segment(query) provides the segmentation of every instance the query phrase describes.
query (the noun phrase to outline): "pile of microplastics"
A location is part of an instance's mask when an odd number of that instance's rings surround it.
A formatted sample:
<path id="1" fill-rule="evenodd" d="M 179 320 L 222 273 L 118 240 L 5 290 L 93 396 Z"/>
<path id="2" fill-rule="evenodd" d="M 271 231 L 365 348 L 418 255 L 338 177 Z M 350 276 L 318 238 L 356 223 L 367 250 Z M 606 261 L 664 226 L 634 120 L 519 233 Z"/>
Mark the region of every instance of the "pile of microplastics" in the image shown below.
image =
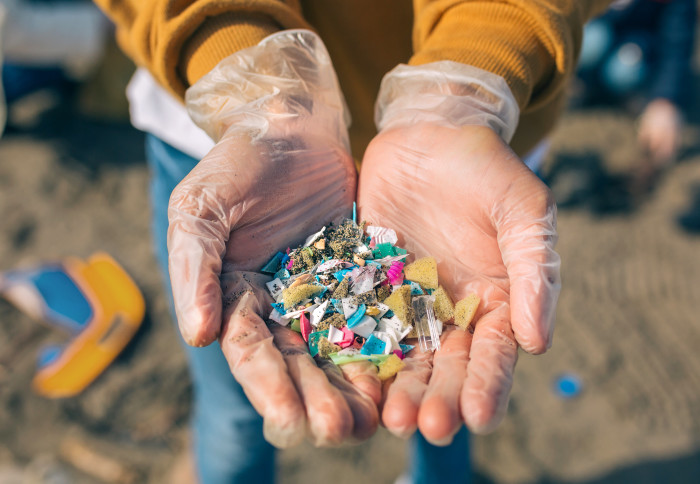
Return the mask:
<path id="1" fill-rule="evenodd" d="M 406 343 L 407 338 L 417 338 L 421 351 L 439 350 L 443 323 L 453 322 L 464 330 L 468 327 L 480 302 L 478 296 L 471 295 L 455 304 L 439 282 L 436 259 L 427 256 L 405 265 L 406 250 L 396 246 L 397 236 L 393 229 L 358 224 L 353 220 L 345 220 L 339 225 L 326 227 L 308 237 L 301 247 L 277 253 L 260 271 L 275 275 L 266 285 L 275 301 L 269 319 L 299 332 L 308 345 L 311 355 L 331 359 L 337 366 L 366 359 L 377 365 L 379 379 L 388 379 L 404 367 L 403 357 L 416 346 Z"/>

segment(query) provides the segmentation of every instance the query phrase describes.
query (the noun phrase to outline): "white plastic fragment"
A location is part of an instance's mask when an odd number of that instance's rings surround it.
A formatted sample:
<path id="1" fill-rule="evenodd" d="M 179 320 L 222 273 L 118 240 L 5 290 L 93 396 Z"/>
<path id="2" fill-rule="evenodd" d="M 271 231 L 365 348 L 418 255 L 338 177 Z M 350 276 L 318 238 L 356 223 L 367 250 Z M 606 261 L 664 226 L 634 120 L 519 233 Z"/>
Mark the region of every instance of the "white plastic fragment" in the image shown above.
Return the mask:
<path id="1" fill-rule="evenodd" d="M 302 313 L 306 313 L 314 311 L 319 305 L 315 304 L 295 311 L 288 312 L 283 315 L 282 314 L 280 319 L 289 321 L 292 319 L 300 317 Z"/>
<path id="2" fill-rule="evenodd" d="M 400 349 L 399 343 L 394 333 L 390 331 L 383 332 L 379 331 L 375 331 L 373 334 L 380 339 L 386 343 L 384 354 L 389 354 L 395 350 Z"/>
<path id="3" fill-rule="evenodd" d="M 378 331 L 393 331 L 397 336 L 400 341 L 407 336 L 412 330 L 412 325 L 406 325 L 395 315 L 390 318 L 382 318 L 379 322 L 377 328 Z"/>
<path id="4" fill-rule="evenodd" d="M 307 247 L 314 243 L 317 240 L 322 236 L 326 229 L 325 225 L 321 230 L 309 236 L 305 241 L 303 247 Z"/>
<path id="5" fill-rule="evenodd" d="M 403 255 L 389 256 L 379 259 L 375 259 L 374 262 L 380 264 L 384 266 L 390 266 L 393 262 L 402 260 L 409 256 L 407 255 L 409 254 L 401 254 Z"/>
<path id="6" fill-rule="evenodd" d="M 354 270 L 350 273 L 351 281 L 350 293 L 357 295 L 362 294 L 373 289 L 374 285 L 374 276 L 377 268 L 373 266 L 366 266 Z"/>
<path id="7" fill-rule="evenodd" d="M 380 319 L 388 312 L 390 308 L 386 304 L 382 303 L 377 303 L 376 306 L 379 310 L 379 314 L 375 316 L 375 318 Z"/>
<path id="8" fill-rule="evenodd" d="M 344 336 L 344 332 L 340 330 L 333 326 L 329 326 L 328 331 L 328 337 L 327 335 L 328 340 L 332 343 L 339 343 L 343 340 Z"/>
<path id="9" fill-rule="evenodd" d="M 366 245 L 362 244 L 361 245 L 355 246 L 353 249 L 353 253 L 356 254 L 361 254 L 370 251 L 370 250 Z"/>
<path id="10" fill-rule="evenodd" d="M 356 334 L 366 338 L 373 332 L 377 325 L 377 323 L 371 316 L 365 315 L 360 321 L 350 329 Z"/>
<path id="11" fill-rule="evenodd" d="M 353 298 L 344 298 L 340 301 L 342 301 L 343 312 L 346 319 L 350 318 L 358 308 L 357 304 L 353 303 Z"/>
<path id="12" fill-rule="evenodd" d="M 313 310 L 311 314 L 310 321 L 311 325 L 315 327 L 318 325 L 323 318 L 330 302 L 330 300 L 327 300 L 321 304 Z"/>
<path id="13" fill-rule="evenodd" d="M 281 325 L 285 326 L 289 323 L 289 319 L 286 320 L 282 320 L 281 315 L 276 309 L 273 309 L 269 315 L 269 319 Z"/>
<path id="14" fill-rule="evenodd" d="M 273 280 L 266 283 L 266 285 L 270 293 L 277 303 L 279 301 L 283 291 L 285 287 L 281 280 L 277 278 Z"/>
<path id="15" fill-rule="evenodd" d="M 389 243 L 394 246 L 397 243 L 398 239 L 396 232 L 392 229 L 376 226 L 367 226 L 366 229 L 367 234 L 370 236 L 375 244 L 385 243 Z"/>

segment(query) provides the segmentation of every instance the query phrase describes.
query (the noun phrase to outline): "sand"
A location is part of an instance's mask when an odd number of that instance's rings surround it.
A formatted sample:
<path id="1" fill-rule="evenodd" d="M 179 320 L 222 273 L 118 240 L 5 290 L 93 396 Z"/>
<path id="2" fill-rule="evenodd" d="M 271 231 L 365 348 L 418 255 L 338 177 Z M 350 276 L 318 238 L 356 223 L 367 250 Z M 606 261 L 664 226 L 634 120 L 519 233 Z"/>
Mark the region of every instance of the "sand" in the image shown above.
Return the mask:
<path id="1" fill-rule="evenodd" d="M 552 149 L 545 163 L 555 194 L 561 202 L 559 226 L 563 281 L 554 347 L 544 356 L 520 355 L 508 416 L 492 435 L 474 438 L 473 455 L 481 483 L 575 482 L 606 483 L 699 482 L 700 474 L 700 236 L 685 232 L 675 221 L 679 213 L 689 210 L 700 181 L 699 124 L 691 117 L 683 160 L 666 173 L 646 198 L 630 200 L 620 181 L 638 166 L 632 117 L 607 109 L 568 114 L 552 137 Z M 12 476 L 33 476 L 41 483 L 56 474 L 76 483 L 123 482 L 165 483 L 186 442 L 190 387 L 184 356 L 170 317 L 151 247 L 148 202 L 148 173 L 143 154 L 143 136 L 123 122 L 95 122 L 62 103 L 33 119 L 31 110 L 51 101 L 40 97 L 25 106 L 23 126 L 7 133 L 0 144 L 0 269 L 8 269 L 69 255 L 86 256 L 99 249 L 109 252 L 125 266 L 144 292 L 149 313 L 143 329 L 116 362 L 82 396 L 53 402 L 34 395 L 30 387 L 38 347 L 60 337 L 0 300 L 0 483 L 12 482 Z M 281 483 L 392 483 L 405 466 L 405 443 L 380 430 L 369 442 L 347 449 L 317 450 L 305 445 L 281 453 L 279 471 Z M 553 383 L 561 373 L 574 373 L 584 386 L 579 396 L 566 401 L 553 392 Z M 97 468 L 115 471 L 99 479 Z"/>

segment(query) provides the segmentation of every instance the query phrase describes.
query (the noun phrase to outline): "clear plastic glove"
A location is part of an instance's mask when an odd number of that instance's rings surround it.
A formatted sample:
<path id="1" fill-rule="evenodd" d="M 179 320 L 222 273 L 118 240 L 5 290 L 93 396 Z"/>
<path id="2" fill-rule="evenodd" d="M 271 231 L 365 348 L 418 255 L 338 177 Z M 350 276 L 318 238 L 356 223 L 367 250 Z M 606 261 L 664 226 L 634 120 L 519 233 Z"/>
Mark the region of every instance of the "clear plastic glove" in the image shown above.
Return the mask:
<path id="1" fill-rule="evenodd" d="M 672 102 L 666 99 L 660 98 L 652 101 L 647 105 L 639 120 L 638 141 L 640 145 L 649 156 L 652 163 L 657 168 L 665 166 L 674 161 L 677 155 L 681 140 L 683 121 L 679 110 Z"/>
<path id="2" fill-rule="evenodd" d="M 475 68 L 446 61 L 418 67 L 400 67 L 385 77 L 378 102 L 377 123 L 380 131 L 366 151 L 361 169 L 358 198 L 362 219 L 374 224 L 394 228 L 403 240 L 398 242 L 417 257 L 431 255 L 437 259 L 441 282 L 456 301 L 476 292 L 481 298 L 473 333 L 446 325 L 440 350 L 431 355 L 415 351 L 406 359 L 407 367 L 384 389 L 382 423 L 395 434 L 406 438 L 417 429 L 434 445 L 447 445 L 464 421 L 473 432 L 484 433 L 494 429 L 505 414 L 519 347 L 536 354 L 544 352 L 551 344 L 555 307 L 560 287 L 559 257 L 554 250 L 556 208 L 547 188 L 506 145 L 515 130 L 519 110 L 502 78 Z"/>
<path id="3" fill-rule="evenodd" d="M 351 212 L 356 183 L 356 171 L 348 150 L 347 123 L 343 101 L 327 52 L 320 39 L 310 31 L 285 31 L 265 38 L 260 44 L 230 56 L 188 90 L 186 100 L 191 117 L 218 143 L 173 192 L 170 200 L 168 241 L 170 274 L 179 326 L 187 344 L 205 346 L 218 339 L 232 372 L 263 419 L 266 439 L 278 447 L 288 447 L 308 436 L 316 445 L 332 445 L 372 435 L 378 423 L 376 371 L 368 365 L 347 368 L 349 383 L 338 377 L 338 369 L 316 365 L 298 334 L 288 329 L 264 324 L 272 302 L 264 283 L 271 279 L 251 271 L 258 271 L 276 251 L 301 242 L 324 223 L 340 220 Z M 367 396 L 357 388 L 375 393 Z"/>

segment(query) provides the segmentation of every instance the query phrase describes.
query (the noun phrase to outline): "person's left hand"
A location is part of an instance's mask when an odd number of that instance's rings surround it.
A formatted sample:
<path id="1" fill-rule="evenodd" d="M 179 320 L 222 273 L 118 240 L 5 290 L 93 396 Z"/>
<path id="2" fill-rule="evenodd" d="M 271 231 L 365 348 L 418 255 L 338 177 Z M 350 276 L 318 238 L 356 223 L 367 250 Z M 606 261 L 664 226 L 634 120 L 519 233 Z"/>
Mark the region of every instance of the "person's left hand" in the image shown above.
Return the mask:
<path id="1" fill-rule="evenodd" d="M 681 114 L 677 107 L 670 100 L 659 98 L 650 102 L 646 107 L 639 120 L 638 141 L 643 150 L 649 154 L 650 160 L 657 168 L 667 165 L 675 160 L 680 146 L 683 122 Z"/>
<path id="2" fill-rule="evenodd" d="M 473 332 L 446 326 L 442 338 L 442 347 L 432 355 L 414 350 L 406 360 L 407 366 L 384 389 L 383 424 L 394 434 L 407 438 L 418 428 L 428 441 L 437 445 L 447 445 L 464 421 L 476 434 L 492 431 L 505 414 L 519 347 L 533 354 L 543 353 L 551 344 L 555 304 L 559 290 L 559 257 L 553 249 L 556 240 L 555 219 L 556 209 L 548 189 L 515 155 L 491 128 L 483 126 L 446 127 L 430 123 L 415 123 L 379 132 L 367 149 L 360 174 L 358 203 L 362 218 L 371 224 L 394 228 L 400 237 L 399 244 L 417 257 L 430 255 L 437 259 L 441 283 L 456 301 L 475 292 L 482 298 Z"/>

